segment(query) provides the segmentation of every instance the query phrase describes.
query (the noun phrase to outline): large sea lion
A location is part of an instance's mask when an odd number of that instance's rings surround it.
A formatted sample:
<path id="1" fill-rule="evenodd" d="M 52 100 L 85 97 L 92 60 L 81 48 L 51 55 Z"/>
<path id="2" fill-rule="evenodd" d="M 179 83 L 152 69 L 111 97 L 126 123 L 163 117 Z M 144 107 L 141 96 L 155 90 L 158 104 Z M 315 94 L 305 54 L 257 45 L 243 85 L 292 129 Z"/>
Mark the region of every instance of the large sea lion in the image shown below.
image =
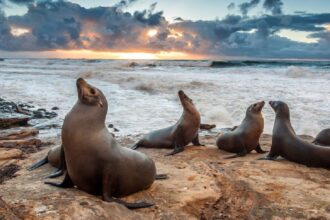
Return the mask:
<path id="1" fill-rule="evenodd" d="M 216 143 L 219 149 L 227 151 L 232 153 L 236 153 L 236 155 L 227 158 L 232 158 L 241 156 L 245 156 L 248 153 L 254 150 L 258 153 L 262 153 L 267 152 L 262 150 L 259 143 L 259 139 L 263 131 L 264 125 L 264 120 L 261 112 L 264 106 L 265 102 L 261 101 L 251 105 L 247 108 L 244 120 L 242 122 L 239 126 L 235 126 L 231 131 L 225 133 L 218 137 Z"/>
<path id="2" fill-rule="evenodd" d="M 101 194 L 104 201 L 112 202 L 114 201 L 123 204 L 129 208 L 139 208 L 148 207 L 153 205 L 145 202 L 133 203 L 128 203 L 113 197 L 122 197 L 149 188 L 155 180 L 156 174 L 156 168 L 153 160 L 148 157 L 143 153 L 119 146 L 114 137 L 110 134 L 105 125 L 105 122 L 108 106 L 107 100 L 100 90 L 90 85 L 84 79 L 80 78 L 76 82 L 78 93 L 78 101 L 71 110 L 65 117 L 62 129 L 62 139 L 67 171 L 63 182 L 58 184 L 57 183 L 45 182 L 52 185 L 66 188 L 76 186 L 80 189 L 89 193 L 97 195 Z"/>
<path id="3" fill-rule="evenodd" d="M 130 148 L 135 150 L 139 147 L 154 148 L 175 148 L 172 152 L 166 155 L 173 155 L 183 151 L 185 146 L 191 142 L 197 146 L 202 146 L 199 141 L 198 133 L 200 125 L 200 115 L 192 101 L 181 89 L 178 93 L 183 109 L 183 113 L 178 121 L 175 125 L 162 129 L 151 132 L 146 135 L 133 146 Z"/>
<path id="4" fill-rule="evenodd" d="M 266 157 L 260 159 L 275 160 L 279 156 L 281 156 L 288 160 L 309 166 L 318 167 L 330 168 L 330 148 L 315 145 L 307 142 L 298 137 L 292 127 L 290 120 L 290 114 L 288 105 L 286 103 L 279 101 L 270 101 L 269 103 L 275 112 L 276 114 L 272 137 L 272 144 L 271 149 L 269 153 Z"/>
<path id="5" fill-rule="evenodd" d="M 317 145 L 326 146 L 330 146 L 330 128 L 326 129 L 325 129 L 320 132 L 319 133 L 313 141 L 312 143 L 316 144 Z"/>

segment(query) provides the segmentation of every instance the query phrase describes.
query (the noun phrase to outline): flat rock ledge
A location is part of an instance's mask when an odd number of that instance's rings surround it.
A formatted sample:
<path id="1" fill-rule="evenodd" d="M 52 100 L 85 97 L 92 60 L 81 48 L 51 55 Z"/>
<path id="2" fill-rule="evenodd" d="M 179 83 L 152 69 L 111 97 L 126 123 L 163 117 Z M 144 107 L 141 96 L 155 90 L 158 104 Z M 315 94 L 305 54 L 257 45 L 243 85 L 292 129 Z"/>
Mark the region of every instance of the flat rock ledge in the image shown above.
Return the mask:
<path id="1" fill-rule="evenodd" d="M 265 154 L 251 153 L 245 157 L 232 159 L 222 159 L 230 154 L 219 150 L 214 146 L 215 136 L 210 136 L 200 139 L 207 147 L 187 146 L 185 151 L 173 157 L 163 157 L 169 150 L 141 149 L 141 151 L 152 157 L 156 163 L 158 173 L 167 173 L 170 179 L 157 181 L 147 190 L 122 198 L 129 202 L 142 200 L 156 203 L 154 207 L 137 210 L 129 210 L 120 204 L 103 202 L 100 197 L 90 195 L 75 188 L 69 189 L 60 189 L 43 184 L 44 177 L 54 170 L 49 164 L 30 172 L 25 169 L 34 162 L 42 158 L 47 153 L 48 149 L 31 155 L 24 160 L 17 160 L 16 164 L 22 168 L 16 173 L 16 177 L 5 181 L 0 186 L 0 193 L 2 197 L 0 209 L 0 219 L 48 219 L 179 219 L 319 219 L 330 219 L 330 171 L 322 168 L 311 168 L 281 159 L 274 161 L 255 160 Z M 262 135 L 261 144 L 265 150 L 269 150 L 271 141 L 271 135 Z M 130 146 L 134 141 L 128 138 L 119 140 L 124 146 Z M 302 136 L 309 141 L 313 139 L 308 136 Z M 61 181 L 60 177 L 54 181 Z"/>

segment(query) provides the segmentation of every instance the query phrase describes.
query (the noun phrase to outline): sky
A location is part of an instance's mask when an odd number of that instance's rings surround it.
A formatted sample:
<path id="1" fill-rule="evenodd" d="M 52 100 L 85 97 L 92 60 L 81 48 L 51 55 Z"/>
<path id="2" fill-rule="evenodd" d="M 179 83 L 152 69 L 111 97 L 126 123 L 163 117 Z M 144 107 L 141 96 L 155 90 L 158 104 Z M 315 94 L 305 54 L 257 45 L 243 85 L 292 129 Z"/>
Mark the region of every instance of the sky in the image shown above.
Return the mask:
<path id="1" fill-rule="evenodd" d="M 219 1 L 191 0 L 75 0 L 68 1 L 59 0 L 0 0 L 0 57 L 65 58 L 99 58 L 122 59 L 330 59 L 330 0 L 223 0 Z"/>

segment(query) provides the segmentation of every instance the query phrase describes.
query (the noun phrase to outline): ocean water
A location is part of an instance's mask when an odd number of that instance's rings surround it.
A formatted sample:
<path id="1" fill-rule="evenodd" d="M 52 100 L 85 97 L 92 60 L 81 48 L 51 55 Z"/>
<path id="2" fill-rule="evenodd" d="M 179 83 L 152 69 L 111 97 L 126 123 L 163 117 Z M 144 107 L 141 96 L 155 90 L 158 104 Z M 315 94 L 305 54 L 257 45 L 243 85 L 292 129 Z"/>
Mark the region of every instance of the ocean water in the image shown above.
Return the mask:
<path id="1" fill-rule="evenodd" d="M 177 90 L 183 90 L 192 98 L 202 117 L 202 123 L 216 124 L 220 128 L 236 126 L 243 120 L 246 109 L 250 104 L 260 101 L 281 100 L 289 104 L 291 112 L 291 120 L 294 128 L 298 134 L 316 135 L 321 129 L 330 127 L 330 62 L 257 61 L 241 62 L 183 61 L 149 61 L 103 60 L 15 59 L 6 59 L 0 62 L 0 81 L 1 93 L 0 97 L 14 101 L 30 102 L 37 106 L 49 109 L 55 106 L 59 107 L 57 122 L 62 123 L 65 116 L 77 100 L 75 81 L 77 77 L 82 77 L 103 91 L 108 100 L 109 108 L 107 119 L 107 123 L 112 123 L 120 131 L 116 134 L 120 136 L 131 135 L 141 135 L 150 131 L 172 125 L 180 117 L 182 110 L 177 94 Z M 271 133 L 274 121 L 274 114 L 270 106 L 266 105 L 263 110 L 265 121 L 264 133 Z M 59 128 L 48 132 L 54 135 L 59 135 Z"/>

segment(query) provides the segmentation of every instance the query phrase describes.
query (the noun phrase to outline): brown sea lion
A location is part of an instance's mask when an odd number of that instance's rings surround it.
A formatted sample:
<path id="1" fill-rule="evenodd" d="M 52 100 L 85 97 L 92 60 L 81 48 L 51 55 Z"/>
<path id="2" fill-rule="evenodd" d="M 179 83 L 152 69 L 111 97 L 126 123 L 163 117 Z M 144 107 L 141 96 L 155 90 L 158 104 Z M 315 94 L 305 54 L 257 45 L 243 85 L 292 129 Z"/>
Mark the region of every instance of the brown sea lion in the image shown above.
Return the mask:
<path id="1" fill-rule="evenodd" d="M 61 187 L 70 187 L 77 186 L 77 188 L 89 193 L 97 195 L 101 194 L 104 201 L 121 203 L 130 208 L 142 208 L 151 206 L 152 204 L 143 202 L 135 203 L 128 203 L 113 197 L 122 197 L 149 188 L 155 180 L 156 174 L 156 168 L 153 160 L 148 157 L 143 153 L 119 146 L 114 137 L 110 134 L 105 125 L 105 121 L 108 108 L 108 104 L 106 98 L 100 90 L 90 85 L 84 79 L 80 78 L 76 81 L 78 93 L 78 101 L 67 115 L 66 115 L 62 129 L 62 139 L 67 171 L 63 182 L 58 184 L 57 183 L 45 182 L 48 184 Z"/>
<path id="2" fill-rule="evenodd" d="M 264 120 L 261 112 L 264 106 L 265 102 L 261 101 L 251 105 L 247 108 L 245 117 L 241 124 L 232 128 L 231 131 L 225 133 L 218 137 L 216 144 L 219 149 L 227 151 L 232 153 L 236 153 L 236 155 L 227 158 L 232 158 L 241 156 L 245 156 L 248 153 L 254 150 L 258 153 L 266 153 L 261 148 L 259 143 L 259 139 L 263 131 L 264 125 Z"/>
<path id="3" fill-rule="evenodd" d="M 200 125 L 200 115 L 192 101 L 181 89 L 178 93 L 181 103 L 183 107 L 183 112 L 180 118 L 176 124 L 172 126 L 162 129 L 151 132 L 146 135 L 133 146 L 130 148 L 135 150 L 139 147 L 154 148 L 175 148 L 172 152 L 166 155 L 173 155 L 183 151 L 185 146 L 191 142 L 197 146 L 202 146 L 199 141 L 198 133 Z"/>
<path id="4" fill-rule="evenodd" d="M 271 149 L 268 155 L 264 158 L 259 159 L 274 160 L 279 156 L 281 156 L 288 160 L 309 166 L 315 167 L 319 167 L 330 168 L 330 148 L 315 145 L 307 142 L 298 137 L 292 127 L 290 120 L 290 114 L 288 105 L 286 103 L 279 101 L 270 101 L 269 103 L 275 112 L 276 114 L 272 137 L 272 144 Z"/>
<path id="5" fill-rule="evenodd" d="M 60 168 L 61 164 L 61 146 L 57 146 L 50 149 L 45 157 L 29 167 L 28 170 L 30 171 L 35 169 L 47 163 L 51 163 L 49 164 L 56 168 Z"/>
<path id="6" fill-rule="evenodd" d="M 319 133 L 313 141 L 312 143 L 316 144 L 317 145 L 326 146 L 330 146 L 330 128 L 326 129 L 325 129 L 320 132 Z"/>

